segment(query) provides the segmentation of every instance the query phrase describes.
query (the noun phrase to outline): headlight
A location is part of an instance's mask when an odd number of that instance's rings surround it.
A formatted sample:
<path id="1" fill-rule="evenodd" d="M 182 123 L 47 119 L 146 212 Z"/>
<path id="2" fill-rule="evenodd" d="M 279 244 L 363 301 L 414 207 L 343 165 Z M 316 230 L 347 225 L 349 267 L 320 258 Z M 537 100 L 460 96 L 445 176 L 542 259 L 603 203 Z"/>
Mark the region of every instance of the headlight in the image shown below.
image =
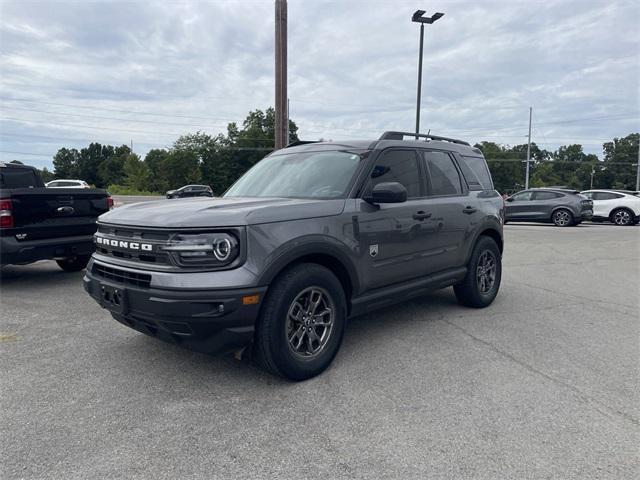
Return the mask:
<path id="1" fill-rule="evenodd" d="M 222 267 L 230 264 L 239 256 L 239 243 L 237 239 L 234 235 L 227 233 L 204 233 L 202 234 L 181 234 L 177 235 L 166 245 L 161 247 L 162 250 L 169 252 L 178 264 L 182 266 L 205 267 Z"/>

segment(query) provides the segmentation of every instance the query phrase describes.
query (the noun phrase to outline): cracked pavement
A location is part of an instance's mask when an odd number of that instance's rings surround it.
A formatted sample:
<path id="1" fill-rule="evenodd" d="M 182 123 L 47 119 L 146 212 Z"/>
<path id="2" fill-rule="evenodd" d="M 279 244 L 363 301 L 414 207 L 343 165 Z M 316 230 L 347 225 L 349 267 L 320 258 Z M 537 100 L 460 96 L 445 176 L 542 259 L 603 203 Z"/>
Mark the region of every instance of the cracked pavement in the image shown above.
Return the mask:
<path id="1" fill-rule="evenodd" d="M 506 225 L 502 289 L 493 306 L 480 311 L 457 306 L 451 288 L 350 321 L 343 346 L 329 372 L 297 385 L 277 379 L 232 356 L 212 357 L 186 351 L 144 336 L 115 322 L 82 291 L 80 274 L 63 274 L 52 261 L 2 269 L 0 341 L 2 363 L 0 444 L 2 453 L 0 476 L 4 479 L 174 478 L 320 478 L 603 479 L 636 479 L 640 474 L 640 290 L 640 228 L 585 224 L 573 229 L 542 225 Z"/>

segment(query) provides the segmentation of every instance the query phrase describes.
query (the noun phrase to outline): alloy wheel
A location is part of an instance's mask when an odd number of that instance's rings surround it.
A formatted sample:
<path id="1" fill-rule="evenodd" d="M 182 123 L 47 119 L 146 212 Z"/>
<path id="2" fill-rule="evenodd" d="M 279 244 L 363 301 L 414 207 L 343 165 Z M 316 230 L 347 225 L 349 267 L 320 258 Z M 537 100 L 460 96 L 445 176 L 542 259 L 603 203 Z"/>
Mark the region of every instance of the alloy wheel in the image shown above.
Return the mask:
<path id="1" fill-rule="evenodd" d="M 613 216 L 613 220 L 616 225 L 620 225 L 624 226 L 628 225 L 631 221 L 631 216 L 627 210 L 617 210 Z"/>
<path id="2" fill-rule="evenodd" d="M 286 332 L 289 347 L 294 354 L 306 358 L 317 357 L 325 348 L 333 330 L 335 310 L 334 301 L 326 290 L 317 286 L 312 286 L 301 291 L 292 302 L 287 312 Z"/>
<path id="3" fill-rule="evenodd" d="M 497 262 L 494 253 L 488 250 L 484 250 L 481 254 L 478 261 L 476 272 L 476 281 L 479 292 L 484 295 L 491 291 L 495 283 L 497 270 Z"/>
<path id="4" fill-rule="evenodd" d="M 554 214 L 554 223 L 559 226 L 565 226 L 570 224 L 571 220 L 571 216 L 568 212 L 564 210 L 560 210 Z"/>

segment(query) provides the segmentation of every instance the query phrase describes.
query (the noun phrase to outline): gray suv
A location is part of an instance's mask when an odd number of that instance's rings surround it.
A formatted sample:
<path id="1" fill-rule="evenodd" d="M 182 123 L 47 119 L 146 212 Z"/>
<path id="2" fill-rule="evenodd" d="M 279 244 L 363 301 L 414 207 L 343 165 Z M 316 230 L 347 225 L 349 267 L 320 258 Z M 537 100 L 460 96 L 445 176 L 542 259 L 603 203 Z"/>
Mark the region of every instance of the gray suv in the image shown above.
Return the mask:
<path id="1" fill-rule="evenodd" d="M 593 201 L 573 189 L 546 187 L 548 188 L 537 188 L 521 191 L 511 196 L 506 199 L 506 221 L 513 222 L 531 222 L 552 223 L 560 227 L 574 226 L 579 225 L 582 221 L 591 219 L 593 215 Z"/>
<path id="2" fill-rule="evenodd" d="M 457 139 L 388 131 L 375 141 L 327 142 L 300 142 L 268 155 L 239 179 L 222 197 L 149 202 L 123 206 L 99 217 L 95 252 L 84 277 L 84 289 L 119 322 L 146 334 L 204 352 L 228 351 L 250 344 L 254 359 L 269 371 L 293 380 L 303 380 L 318 374 L 330 365 L 340 346 L 348 317 L 355 316 L 451 285 L 460 304 L 483 308 L 493 301 L 500 287 L 504 204 L 494 187 L 482 152 Z"/>

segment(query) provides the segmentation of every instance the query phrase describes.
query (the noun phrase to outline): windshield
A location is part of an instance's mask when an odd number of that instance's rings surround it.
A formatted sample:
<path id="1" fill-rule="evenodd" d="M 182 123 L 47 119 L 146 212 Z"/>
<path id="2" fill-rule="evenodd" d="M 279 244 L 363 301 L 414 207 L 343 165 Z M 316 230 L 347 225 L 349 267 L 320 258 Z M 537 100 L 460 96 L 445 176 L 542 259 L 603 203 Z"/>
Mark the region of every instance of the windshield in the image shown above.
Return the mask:
<path id="1" fill-rule="evenodd" d="M 301 198 L 339 198 L 345 195 L 352 177 L 363 155 L 352 152 L 340 151 L 322 151 L 274 155 L 265 158 L 256 164 L 247 172 L 225 193 L 224 197 L 278 197 Z"/>

